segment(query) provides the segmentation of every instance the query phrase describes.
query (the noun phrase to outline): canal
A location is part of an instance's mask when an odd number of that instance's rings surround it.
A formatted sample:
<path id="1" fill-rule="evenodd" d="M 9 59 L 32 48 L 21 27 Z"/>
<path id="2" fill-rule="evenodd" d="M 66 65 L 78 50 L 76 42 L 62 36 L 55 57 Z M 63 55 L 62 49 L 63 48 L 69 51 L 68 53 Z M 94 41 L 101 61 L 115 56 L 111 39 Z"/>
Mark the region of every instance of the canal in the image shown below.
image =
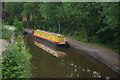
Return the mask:
<path id="1" fill-rule="evenodd" d="M 108 67 L 94 59 L 89 56 L 88 56 L 81 52 L 76 50 L 69 47 L 68 48 L 64 47 L 60 47 L 60 48 L 53 45 L 45 42 L 43 41 L 39 41 L 39 43 L 46 45 L 55 50 L 64 52 L 66 54 L 65 56 L 60 58 L 55 56 L 36 46 L 34 43 L 37 39 L 32 36 L 33 35 L 27 34 L 25 35 L 24 36 L 24 42 L 27 43 L 27 47 L 30 49 L 30 53 L 32 56 L 31 62 L 33 66 L 32 71 L 33 76 L 36 78 L 104 78 L 108 77 L 109 78 L 113 78 L 117 77 L 117 74 L 110 69 Z"/>

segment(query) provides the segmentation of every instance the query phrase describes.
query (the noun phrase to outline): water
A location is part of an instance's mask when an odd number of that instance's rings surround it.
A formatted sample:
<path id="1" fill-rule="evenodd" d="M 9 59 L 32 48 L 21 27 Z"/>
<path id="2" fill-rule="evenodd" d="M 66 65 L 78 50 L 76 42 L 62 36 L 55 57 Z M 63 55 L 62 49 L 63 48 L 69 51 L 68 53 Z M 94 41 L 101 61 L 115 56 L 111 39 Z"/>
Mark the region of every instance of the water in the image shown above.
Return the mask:
<path id="1" fill-rule="evenodd" d="M 75 50 L 71 48 L 59 48 L 51 44 L 45 43 L 47 42 L 41 42 L 43 41 L 39 42 L 48 46 L 57 50 L 64 51 L 62 52 L 67 53 L 65 54 L 67 55 L 62 58 L 58 58 L 47 52 L 40 48 L 35 45 L 34 45 L 33 41 L 36 40 L 30 35 L 28 34 L 24 36 L 24 40 L 27 44 L 27 46 L 30 50 L 30 54 L 32 55 L 32 60 L 31 58 L 32 65 L 35 67 L 32 69 L 32 73 L 35 78 L 107 78 L 105 77 L 109 78 L 113 78 L 117 77 L 117 74 L 115 73 L 110 69 L 106 66 L 92 58 L 79 51 Z"/>

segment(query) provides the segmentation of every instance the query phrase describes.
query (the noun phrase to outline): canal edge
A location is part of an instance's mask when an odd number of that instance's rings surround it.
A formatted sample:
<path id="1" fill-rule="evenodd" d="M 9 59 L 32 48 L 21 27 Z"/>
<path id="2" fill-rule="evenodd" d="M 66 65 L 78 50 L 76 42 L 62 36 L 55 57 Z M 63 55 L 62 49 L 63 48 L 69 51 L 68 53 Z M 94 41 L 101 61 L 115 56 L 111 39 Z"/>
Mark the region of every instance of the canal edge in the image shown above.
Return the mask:
<path id="1" fill-rule="evenodd" d="M 82 48 L 78 47 L 75 47 L 77 46 L 69 43 L 71 48 L 73 48 L 83 53 L 84 53 L 89 56 L 92 57 L 98 61 L 102 63 L 114 71 L 118 76 L 119 78 L 120 76 L 120 68 L 116 65 L 112 63 L 108 60 L 103 58 L 99 55 L 96 54 L 96 52 L 86 50 Z"/>

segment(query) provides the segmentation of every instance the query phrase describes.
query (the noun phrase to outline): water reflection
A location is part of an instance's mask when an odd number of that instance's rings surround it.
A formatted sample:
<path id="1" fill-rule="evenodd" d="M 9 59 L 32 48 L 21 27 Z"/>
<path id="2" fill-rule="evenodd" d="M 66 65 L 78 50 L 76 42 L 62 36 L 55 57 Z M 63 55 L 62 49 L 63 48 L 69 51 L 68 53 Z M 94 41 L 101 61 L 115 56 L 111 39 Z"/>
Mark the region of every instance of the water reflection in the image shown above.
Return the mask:
<path id="1" fill-rule="evenodd" d="M 41 44 L 41 43 L 34 40 L 34 45 L 36 45 L 38 47 L 51 54 L 54 56 L 58 57 L 62 57 L 66 56 L 66 52 L 65 54 L 64 52 L 55 50 L 43 44 Z"/>
<path id="2" fill-rule="evenodd" d="M 99 72 L 93 71 L 93 77 L 96 78 L 100 78 L 101 76 Z"/>

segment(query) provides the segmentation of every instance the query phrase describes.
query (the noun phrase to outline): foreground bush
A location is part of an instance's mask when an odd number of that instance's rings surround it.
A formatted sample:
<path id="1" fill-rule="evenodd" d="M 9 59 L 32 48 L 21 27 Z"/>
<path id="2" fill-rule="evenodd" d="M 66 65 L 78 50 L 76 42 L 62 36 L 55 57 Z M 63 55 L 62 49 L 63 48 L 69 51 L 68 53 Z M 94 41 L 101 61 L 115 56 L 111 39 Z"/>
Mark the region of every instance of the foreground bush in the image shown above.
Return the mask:
<path id="1" fill-rule="evenodd" d="M 22 37 L 20 36 L 18 36 L 11 46 L 9 45 L 7 46 L 6 51 L 2 52 L 3 56 L 2 65 L 2 77 L 3 79 L 10 78 L 28 78 L 32 76 L 30 72 L 31 68 L 31 64 L 30 62 L 31 54 L 30 56 L 29 51 L 30 50 L 26 49 L 25 44 L 20 41 L 22 41 Z"/>
<path id="2" fill-rule="evenodd" d="M 5 40 L 10 41 L 12 33 L 14 32 L 12 31 L 11 31 L 5 28 L 6 27 L 1 27 L 0 32 L 1 30 L 0 35 L 2 39 L 7 39 Z"/>

